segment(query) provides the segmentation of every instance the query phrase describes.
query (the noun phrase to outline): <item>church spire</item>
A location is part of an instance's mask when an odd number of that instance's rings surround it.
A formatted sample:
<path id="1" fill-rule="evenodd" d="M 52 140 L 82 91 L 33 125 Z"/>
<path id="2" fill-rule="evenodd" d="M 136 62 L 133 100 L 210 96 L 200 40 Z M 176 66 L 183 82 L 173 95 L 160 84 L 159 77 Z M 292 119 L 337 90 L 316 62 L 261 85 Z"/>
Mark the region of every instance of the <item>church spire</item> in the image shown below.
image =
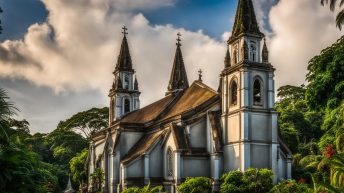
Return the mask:
<path id="1" fill-rule="evenodd" d="M 126 35 L 128 34 L 127 31 L 128 30 L 125 26 L 121 29 L 123 29 L 123 37 L 121 46 L 120 53 L 118 57 L 116 66 L 115 71 L 133 71 L 132 64 L 131 56 L 130 53 L 128 44 Z"/>
<path id="2" fill-rule="evenodd" d="M 231 65 L 231 59 L 229 49 L 229 47 L 227 47 L 227 50 L 224 62 L 225 68 L 232 66 Z"/>
<path id="3" fill-rule="evenodd" d="M 228 41 L 228 43 L 230 43 L 241 35 L 244 34 L 248 34 L 260 37 L 264 37 L 264 35 L 259 29 L 259 28 L 256 17 L 252 0 L 239 0 L 238 2 L 238 6 L 235 20 L 232 32 L 232 35 Z"/>
<path id="4" fill-rule="evenodd" d="M 176 35 L 178 36 L 176 45 L 177 45 L 174 61 L 172 70 L 168 87 L 168 91 L 167 91 L 166 95 L 182 90 L 183 90 L 189 87 L 189 85 L 186 72 L 182 54 L 181 49 L 181 40 L 180 38 L 181 34 L 179 33 Z"/>
<path id="5" fill-rule="evenodd" d="M 262 62 L 265 63 L 269 63 L 269 52 L 266 44 L 266 40 L 264 37 L 264 43 L 262 51 Z"/>

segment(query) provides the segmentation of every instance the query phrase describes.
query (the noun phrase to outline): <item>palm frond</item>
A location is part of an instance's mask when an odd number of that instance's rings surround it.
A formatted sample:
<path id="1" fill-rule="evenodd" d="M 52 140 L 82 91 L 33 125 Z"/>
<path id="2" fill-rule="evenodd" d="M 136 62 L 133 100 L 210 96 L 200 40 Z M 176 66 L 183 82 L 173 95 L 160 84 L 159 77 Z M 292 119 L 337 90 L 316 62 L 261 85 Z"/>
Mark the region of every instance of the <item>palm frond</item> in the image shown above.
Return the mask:
<path id="1" fill-rule="evenodd" d="M 344 23 L 344 10 L 343 10 L 339 12 L 336 18 L 336 25 L 341 31 L 342 26 Z"/>

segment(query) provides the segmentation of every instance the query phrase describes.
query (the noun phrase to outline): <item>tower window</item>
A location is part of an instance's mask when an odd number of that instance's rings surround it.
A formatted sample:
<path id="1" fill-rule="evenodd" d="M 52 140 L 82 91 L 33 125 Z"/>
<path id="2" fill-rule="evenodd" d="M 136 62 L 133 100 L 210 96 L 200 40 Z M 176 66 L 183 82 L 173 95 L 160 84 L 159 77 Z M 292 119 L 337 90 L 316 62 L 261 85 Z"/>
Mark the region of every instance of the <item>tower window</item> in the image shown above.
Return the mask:
<path id="1" fill-rule="evenodd" d="M 124 80 L 124 87 L 125 89 L 129 89 L 129 76 L 127 75 L 125 75 Z"/>
<path id="2" fill-rule="evenodd" d="M 167 160 L 167 176 L 169 177 L 173 177 L 173 153 L 170 147 L 167 152 L 167 158 L 166 156 Z"/>
<path id="3" fill-rule="evenodd" d="M 236 45 L 233 52 L 234 60 L 234 64 L 237 64 L 239 61 L 239 55 L 238 50 L 238 46 Z"/>
<path id="4" fill-rule="evenodd" d="M 257 47 L 255 42 L 253 41 L 251 41 L 250 44 L 250 54 L 251 60 L 255 62 L 257 58 Z"/>
<path id="5" fill-rule="evenodd" d="M 257 78 L 254 82 L 253 89 L 253 101 L 254 105 L 261 105 L 262 103 L 262 98 L 261 83 Z"/>
<path id="6" fill-rule="evenodd" d="M 231 105 L 236 105 L 237 103 L 237 85 L 236 81 L 233 80 L 231 84 L 231 93 L 230 97 L 231 95 L 230 102 L 231 100 Z"/>
<path id="7" fill-rule="evenodd" d="M 130 103 L 129 99 L 125 99 L 124 102 L 124 113 L 126 113 L 130 112 Z"/>

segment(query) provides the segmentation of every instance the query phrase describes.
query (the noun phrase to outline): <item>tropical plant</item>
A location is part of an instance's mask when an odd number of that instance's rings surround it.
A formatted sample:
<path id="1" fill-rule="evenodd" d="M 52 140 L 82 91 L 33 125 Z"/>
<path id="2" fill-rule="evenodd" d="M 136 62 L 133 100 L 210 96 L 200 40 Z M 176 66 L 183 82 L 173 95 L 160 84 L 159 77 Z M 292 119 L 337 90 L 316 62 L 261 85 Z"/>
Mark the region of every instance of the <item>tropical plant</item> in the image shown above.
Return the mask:
<path id="1" fill-rule="evenodd" d="M 344 0 L 321 0 L 321 4 L 324 5 L 326 2 L 326 4 L 330 4 L 330 9 L 331 11 L 335 11 L 336 4 L 339 2 L 340 2 L 339 7 L 340 7 L 344 4 Z M 341 10 L 338 14 L 336 18 L 336 23 L 337 27 L 341 30 L 342 26 L 344 22 L 344 10 Z"/>
<path id="2" fill-rule="evenodd" d="M 79 153 L 74 157 L 70 160 L 70 169 L 72 176 L 73 181 L 78 182 L 80 186 L 79 190 L 80 189 L 81 191 L 83 187 L 87 177 L 85 166 L 85 163 L 88 155 L 88 151 L 89 150 L 85 149 L 80 153 Z"/>
<path id="3" fill-rule="evenodd" d="M 273 187 L 270 191 L 270 193 L 313 193 L 313 191 L 314 190 L 310 189 L 301 179 L 299 183 L 294 180 L 285 180 L 287 181 L 282 181 Z"/>
<path id="4" fill-rule="evenodd" d="M 178 192 L 181 193 L 210 193 L 212 189 L 211 183 L 209 178 L 203 177 L 195 177 L 191 178 L 187 178 L 186 181 L 181 184 L 177 187 Z"/>
<path id="5" fill-rule="evenodd" d="M 14 115 L 17 109 L 14 105 L 14 103 L 10 101 L 6 91 L 0 88 L 0 145 L 8 145 L 9 141 L 8 135 L 7 133 L 8 127 L 9 129 L 8 121 L 12 115 Z"/>
<path id="6" fill-rule="evenodd" d="M 90 175 L 92 182 L 93 186 L 93 188 L 94 186 L 96 191 L 100 191 L 101 189 L 101 187 L 105 179 L 105 175 L 104 171 L 100 168 L 96 168 L 96 170 L 92 173 Z"/>

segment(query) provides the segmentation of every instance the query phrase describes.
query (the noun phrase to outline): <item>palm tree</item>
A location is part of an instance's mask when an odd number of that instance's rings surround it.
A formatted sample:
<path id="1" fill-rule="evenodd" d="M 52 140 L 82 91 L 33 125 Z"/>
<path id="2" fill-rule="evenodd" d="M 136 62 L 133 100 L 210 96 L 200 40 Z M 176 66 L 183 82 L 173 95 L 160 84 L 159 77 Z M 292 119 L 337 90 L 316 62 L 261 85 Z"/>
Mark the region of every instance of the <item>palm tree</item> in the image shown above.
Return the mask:
<path id="1" fill-rule="evenodd" d="M 330 4 L 330 10 L 333 11 L 335 10 L 336 4 L 336 3 L 340 1 L 339 7 L 343 7 L 341 6 L 344 5 L 344 0 L 321 0 L 321 4 L 324 5 L 326 2 L 326 4 Z M 341 30 L 342 26 L 344 23 L 344 9 L 342 10 L 338 13 L 338 14 L 336 18 L 336 23 L 337 27 Z"/>
<path id="2" fill-rule="evenodd" d="M 15 112 L 17 110 L 13 103 L 9 101 L 9 98 L 7 94 L 4 90 L 0 88 L 0 145 L 4 145 L 8 143 L 9 141 L 6 130 L 7 130 L 8 126 L 8 121 L 9 119 Z"/>

